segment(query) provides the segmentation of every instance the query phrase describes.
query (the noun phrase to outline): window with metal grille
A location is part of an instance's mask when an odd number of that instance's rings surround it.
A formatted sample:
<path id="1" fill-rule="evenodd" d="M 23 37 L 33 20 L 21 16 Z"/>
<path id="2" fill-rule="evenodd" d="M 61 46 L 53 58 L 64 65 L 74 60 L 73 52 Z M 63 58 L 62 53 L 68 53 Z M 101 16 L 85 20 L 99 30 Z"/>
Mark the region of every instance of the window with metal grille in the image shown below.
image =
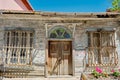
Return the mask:
<path id="1" fill-rule="evenodd" d="M 24 64 L 28 65 L 32 63 L 31 60 L 32 56 L 31 58 L 31 52 L 33 48 L 33 32 L 31 31 L 14 30 L 13 31 L 11 30 L 9 31 L 5 31 L 4 37 L 5 35 L 4 41 L 5 39 L 4 43 L 4 47 L 5 57 L 6 55 L 5 59 L 5 63 L 8 64 Z"/>
<path id="2" fill-rule="evenodd" d="M 88 65 L 95 66 L 99 66 L 97 65 L 104 66 L 105 66 L 117 64 L 118 57 L 115 44 L 115 31 L 89 31 L 88 34 Z"/>

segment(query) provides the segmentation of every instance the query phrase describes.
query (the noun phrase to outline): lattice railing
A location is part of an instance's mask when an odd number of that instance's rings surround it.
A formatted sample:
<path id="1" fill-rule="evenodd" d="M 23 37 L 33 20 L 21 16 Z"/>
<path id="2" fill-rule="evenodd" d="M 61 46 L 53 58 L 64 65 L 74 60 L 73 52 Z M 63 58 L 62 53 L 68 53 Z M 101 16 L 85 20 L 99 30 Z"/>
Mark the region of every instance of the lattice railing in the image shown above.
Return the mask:
<path id="1" fill-rule="evenodd" d="M 28 65 L 23 65 L 25 66 L 21 65 L 23 66 L 17 65 L 1 65 L 0 67 L 1 67 L 0 71 L 0 75 L 3 77 L 12 78 L 19 78 L 26 77 L 29 72 L 34 70 L 34 68 L 32 66 Z"/>
<path id="2" fill-rule="evenodd" d="M 96 66 L 98 66 L 105 69 L 105 70 L 109 70 L 108 71 L 113 68 L 117 66 L 118 62 L 118 54 L 115 48 L 109 48 L 111 47 L 104 48 L 100 50 L 98 49 L 100 48 L 95 48 L 91 47 L 93 48 L 90 47 L 86 49 L 86 53 L 84 58 L 83 61 L 84 71 L 88 70 L 86 71 L 93 71 L 91 70 L 95 69 Z M 102 53 L 99 55 L 98 51 Z M 89 68 L 89 70 L 86 69 Z"/>

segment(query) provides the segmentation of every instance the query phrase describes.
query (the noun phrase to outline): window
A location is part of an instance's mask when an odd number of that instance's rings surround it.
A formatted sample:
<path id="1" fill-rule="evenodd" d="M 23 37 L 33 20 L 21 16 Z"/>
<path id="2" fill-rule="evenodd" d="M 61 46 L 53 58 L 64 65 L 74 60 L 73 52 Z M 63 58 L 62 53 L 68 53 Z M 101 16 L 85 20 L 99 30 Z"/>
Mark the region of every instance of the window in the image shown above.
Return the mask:
<path id="1" fill-rule="evenodd" d="M 71 36 L 69 32 L 68 32 L 63 28 L 58 28 L 56 29 L 51 32 L 49 37 L 52 38 L 65 39 L 71 38 Z"/>
<path id="2" fill-rule="evenodd" d="M 115 43 L 115 31 L 89 31 L 88 34 L 88 65 L 95 66 L 100 66 L 98 65 L 103 66 L 105 66 L 117 64 L 117 58 L 118 60 L 117 55 Z"/>
<path id="3" fill-rule="evenodd" d="M 5 35 L 4 33 L 5 37 L 4 47 L 5 55 L 6 55 L 5 60 L 6 64 L 31 64 L 31 52 L 33 48 L 33 32 L 31 31 L 13 30 L 14 31 L 10 30 L 12 31 L 5 31 Z"/>

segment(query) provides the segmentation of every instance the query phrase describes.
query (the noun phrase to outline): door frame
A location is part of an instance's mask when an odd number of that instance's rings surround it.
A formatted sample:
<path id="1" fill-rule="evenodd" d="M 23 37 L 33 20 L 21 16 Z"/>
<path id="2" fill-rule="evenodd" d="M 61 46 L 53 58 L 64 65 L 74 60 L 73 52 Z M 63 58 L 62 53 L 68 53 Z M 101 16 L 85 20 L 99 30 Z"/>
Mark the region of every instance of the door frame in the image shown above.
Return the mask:
<path id="1" fill-rule="evenodd" d="M 73 39 L 46 39 L 45 44 L 46 42 L 45 53 L 45 69 L 43 70 L 45 70 L 44 74 L 45 72 L 45 77 L 51 77 L 49 76 L 48 75 L 48 65 L 47 61 L 48 63 L 48 59 L 49 49 L 48 51 L 49 47 L 49 41 L 71 41 L 72 45 L 71 47 L 72 51 L 71 53 L 72 55 L 72 76 L 76 75 L 75 74 L 75 68 L 74 61 L 74 57 L 73 52 L 74 54 L 73 43 Z"/>

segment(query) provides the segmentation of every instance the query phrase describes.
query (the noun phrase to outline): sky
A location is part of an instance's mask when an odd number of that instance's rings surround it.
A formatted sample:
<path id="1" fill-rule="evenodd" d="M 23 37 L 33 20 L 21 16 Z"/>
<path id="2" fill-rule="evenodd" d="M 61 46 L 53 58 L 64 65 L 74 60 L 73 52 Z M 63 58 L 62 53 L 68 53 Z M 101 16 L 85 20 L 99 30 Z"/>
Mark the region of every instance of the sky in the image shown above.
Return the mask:
<path id="1" fill-rule="evenodd" d="M 29 0 L 30 3 L 35 11 L 39 11 L 52 12 L 105 12 L 106 10 L 107 9 L 111 7 L 111 1 L 109 0 Z"/>

